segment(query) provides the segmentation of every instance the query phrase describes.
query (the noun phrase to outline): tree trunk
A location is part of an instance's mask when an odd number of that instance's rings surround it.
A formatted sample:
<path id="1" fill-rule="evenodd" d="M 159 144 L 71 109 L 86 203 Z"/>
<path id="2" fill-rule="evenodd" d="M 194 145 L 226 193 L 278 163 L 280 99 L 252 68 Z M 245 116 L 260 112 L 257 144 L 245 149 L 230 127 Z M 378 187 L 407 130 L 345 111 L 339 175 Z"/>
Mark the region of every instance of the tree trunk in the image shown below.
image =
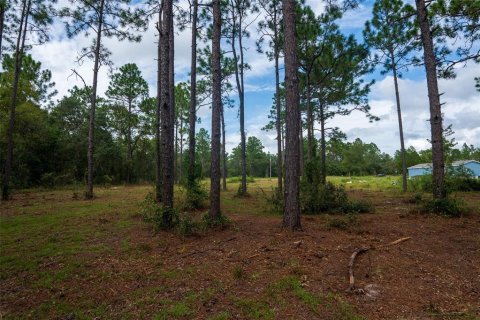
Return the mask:
<path id="1" fill-rule="evenodd" d="M 162 182 L 162 176 L 163 172 L 162 167 L 162 149 L 161 124 L 161 97 L 162 87 L 161 83 L 162 79 L 161 75 L 162 61 L 162 53 L 161 49 L 162 39 L 162 17 L 161 19 L 162 11 L 159 7 L 159 14 L 157 28 L 159 35 L 157 50 L 157 97 L 156 120 L 155 134 L 156 154 L 156 179 L 155 198 L 158 203 L 162 202 L 163 187 Z"/>
<path id="2" fill-rule="evenodd" d="M 196 146 L 195 136 L 196 114 L 196 101 L 197 88 L 196 79 L 197 51 L 197 31 L 198 0 L 193 0 L 192 30 L 191 49 L 191 87 L 189 122 L 189 153 L 188 176 L 188 186 L 190 187 L 194 184 L 195 180 L 195 150 Z"/>
<path id="3" fill-rule="evenodd" d="M 178 156 L 179 146 L 178 141 L 179 127 L 178 120 L 177 118 L 174 122 L 175 126 L 174 124 L 174 172 L 175 172 L 174 176 L 174 180 L 177 184 L 179 180 L 178 169 Z"/>
<path id="4" fill-rule="evenodd" d="M 397 72 L 394 53 L 392 51 L 390 55 L 391 57 L 392 68 L 393 70 L 394 82 L 396 101 L 399 127 L 399 131 L 401 148 L 402 172 L 402 191 L 405 192 L 407 191 L 407 176 L 406 159 L 404 139 L 403 126 L 401 108 L 399 91 L 398 82 Z"/>
<path id="5" fill-rule="evenodd" d="M 301 230 L 299 192 L 299 184 L 300 168 L 299 164 L 300 150 L 299 138 L 300 134 L 300 123 L 298 70 L 296 30 L 295 11 L 295 0 L 283 0 L 284 17 L 285 49 L 285 75 L 286 97 L 286 123 L 285 174 L 285 185 L 284 208 L 283 227 L 293 230 Z"/>
<path id="6" fill-rule="evenodd" d="M 97 96 L 98 74 L 100 66 L 100 62 L 101 40 L 103 24 L 103 16 L 104 6 L 105 0 L 101 0 L 98 24 L 97 31 L 97 36 L 95 48 L 95 54 L 93 82 L 92 88 L 91 105 L 89 123 L 88 151 L 87 154 L 87 190 L 85 196 L 88 199 L 92 199 L 94 195 L 93 193 L 94 161 L 94 153 L 95 143 L 94 138 L 95 124 L 95 120 L 96 102 Z"/>
<path id="7" fill-rule="evenodd" d="M 277 166 L 278 186 L 278 190 L 279 194 L 283 194 L 283 174 L 282 141 L 281 107 L 280 87 L 279 64 L 279 47 L 278 43 L 279 39 L 277 27 L 278 24 L 276 6 L 274 12 L 274 23 L 275 27 L 274 32 L 274 48 L 275 70 L 275 81 L 276 91 L 275 95 L 276 111 L 276 120 L 277 142 Z"/>
<path id="8" fill-rule="evenodd" d="M 171 65 L 173 62 L 171 59 L 171 39 L 173 35 L 171 31 L 171 25 L 173 22 L 173 0 L 166 0 L 163 13 L 162 37 L 161 50 L 162 55 L 161 82 L 163 88 L 161 94 L 161 110 L 162 134 L 163 156 L 163 170 L 162 178 L 163 192 L 162 196 L 163 204 L 166 210 L 163 215 L 163 223 L 166 228 L 172 227 L 173 219 L 172 211 L 173 207 L 174 169 L 174 123 L 172 113 L 174 108 L 171 95 L 173 91 L 172 88 Z"/>
<path id="9" fill-rule="evenodd" d="M 321 174 L 320 181 L 322 185 L 326 185 L 326 174 L 327 176 L 326 169 L 326 142 L 325 121 L 324 108 L 323 104 L 320 104 L 320 113 L 321 135 Z"/>
<path id="10" fill-rule="evenodd" d="M 183 118 L 180 118 L 180 149 L 179 164 L 178 169 L 179 167 L 178 174 L 178 180 L 177 178 L 178 183 L 181 183 L 183 180 L 183 138 L 184 134 L 183 127 L 184 123 L 183 122 Z"/>
<path id="11" fill-rule="evenodd" d="M 5 201 L 9 200 L 10 196 L 10 181 L 13 159 L 13 150 L 14 146 L 13 135 L 15 128 L 15 120 L 18 89 L 21 73 L 27 28 L 28 24 L 28 18 L 30 14 L 31 0 L 23 0 L 22 12 L 19 27 L 19 31 L 15 51 L 15 64 L 14 81 L 12 87 L 10 106 L 9 123 L 7 131 L 7 141 L 5 161 L 2 182 L 2 200 Z"/>
<path id="12" fill-rule="evenodd" d="M 241 23 L 242 17 L 236 17 L 234 13 L 240 14 L 236 5 L 232 3 L 232 22 L 233 20 L 231 45 L 235 64 L 235 75 L 239 99 L 239 113 L 240 123 L 241 145 L 241 183 L 239 193 L 242 195 L 246 195 L 247 191 L 246 166 L 246 140 L 244 120 L 244 76 L 243 57 L 242 36 Z M 240 54 L 240 59 L 239 59 L 236 47 L 237 36 L 236 38 L 237 27 L 238 29 L 238 38 Z M 238 28 L 235 22 L 238 18 L 240 22 Z"/>
<path id="13" fill-rule="evenodd" d="M 176 136 L 174 141 L 173 139 L 175 132 L 175 84 L 174 63 L 175 59 L 174 32 L 174 23 L 173 0 L 172 2 L 172 7 L 170 16 L 169 27 L 170 28 L 168 42 L 169 40 L 169 75 L 169 84 L 168 88 L 170 91 L 169 95 L 170 99 L 170 122 L 171 126 L 170 128 L 170 132 L 172 139 L 172 152 L 174 147 L 174 143 L 176 144 Z M 173 175 L 171 183 L 172 183 L 172 200 L 173 198 L 173 185 L 177 175 L 177 171 L 176 152 L 175 155 L 175 159 L 172 159 L 173 163 L 172 173 Z"/>
<path id="14" fill-rule="evenodd" d="M 300 166 L 299 171 L 300 176 L 303 176 L 304 172 L 305 157 L 304 152 L 304 146 L 303 129 L 301 113 L 300 109 L 298 115 L 299 115 L 298 119 L 299 123 L 299 135 L 298 140 L 299 138 L 300 157 L 300 161 L 299 166 Z"/>
<path id="15" fill-rule="evenodd" d="M 444 183 L 445 168 L 444 161 L 443 138 L 443 131 L 441 105 L 436 72 L 436 60 L 435 56 L 432 36 L 426 8 L 424 0 L 416 0 L 417 15 L 420 26 L 422 40 L 424 51 L 424 58 L 427 81 L 430 109 L 431 136 L 433 169 L 433 195 L 435 199 L 442 199 L 446 198 L 446 191 Z"/>
<path id="16" fill-rule="evenodd" d="M 209 213 L 210 219 L 214 221 L 219 219 L 221 214 L 220 209 L 220 120 L 222 104 L 221 91 L 221 83 L 222 79 L 221 70 L 221 47 L 220 43 L 221 39 L 221 15 L 220 0 L 213 0 L 213 25 L 212 48 L 212 135 L 211 166 L 211 178 L 210 201 L 210 211 Z"/>
<path id="17" fill-rule="evenodd" d="M 221 116 L 222 136 L 222 160 L 223 164 L 222 169 L 222 189 L 223 191 L 227 191 L 227 171 L 228 173 L 227 167 L 226 146 L 225 126 L 224 113 L 224 107 L 222 104 L 221 111 Z"/>
<path id="18" fill-rule="evenodd" d="M 132 136 L 132 130 L 131 123 L 130 119 L 132 110 L 132 103 L 133 102 L 129 101 L 128 108 L 128 116 L 129 118 L 127 142 L 127 163 L 128 161 L 127 170 L 127 184 L 131 184 L 132 182 L 132 175 L 133 157 Z"/>
<path id="19" fill-rule="evenodd" d="M 2 50 L 3 36 L 4 24 L 4 20 L 6 8 L 6 2 L 1 4 L 0 5 L 0 62 L 2 59 Z"/>
<path id="20" fill-rule="evenodd" d="M 307 102 L 306 100 L 307 110 L 307 144 L 308 142 L 307 158 L 308 162 L 312 162 L 314 157 L 315 157 L 315 145 L 313 129 L 313 111 L 311 99 L 311 90 L 309 78 L 310 78 L 309 73 L 307 73 L 306 78 L 306 96 Z M 303 145 L 303 140 L 302 143 Z"/>

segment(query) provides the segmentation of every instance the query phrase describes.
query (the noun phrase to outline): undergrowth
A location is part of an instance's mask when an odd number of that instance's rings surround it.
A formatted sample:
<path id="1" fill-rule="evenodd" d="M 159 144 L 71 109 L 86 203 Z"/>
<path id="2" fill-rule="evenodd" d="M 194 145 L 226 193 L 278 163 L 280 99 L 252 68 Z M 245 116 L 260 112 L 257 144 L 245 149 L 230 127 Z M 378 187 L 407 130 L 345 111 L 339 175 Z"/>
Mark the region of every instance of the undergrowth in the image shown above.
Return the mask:
<path id="1" fill-rule="evenodd" d="M 460 217 L 468 212 L 468 208 L 464 202 L 458 199 L 444 198 L 446 199 L 429 199 L 421 201 L 419 205 L 419 209 L 421 213 L 428 214 L 433 214 L 450 217 Z"/>
<path id="2" fill-rule="evenodd" d="M 141 204 L 141 211 L 140 213 L 144 221 L 153 224 L 155 231 L 175 230 L 182 237 L 194 234 L 198 232 L 204 231 L 210 228 L 224 228 L 229 226 L 231 222 L 229 218 L 223 215 L 216 219 L 212 219 L 208 213 L 204 214 L 200 222 L 196 222 L 189 213 L 180 214 L 178 210 L 166 207 L 156 202 L 153 193 L 148 193 L 147 195 Z"/>

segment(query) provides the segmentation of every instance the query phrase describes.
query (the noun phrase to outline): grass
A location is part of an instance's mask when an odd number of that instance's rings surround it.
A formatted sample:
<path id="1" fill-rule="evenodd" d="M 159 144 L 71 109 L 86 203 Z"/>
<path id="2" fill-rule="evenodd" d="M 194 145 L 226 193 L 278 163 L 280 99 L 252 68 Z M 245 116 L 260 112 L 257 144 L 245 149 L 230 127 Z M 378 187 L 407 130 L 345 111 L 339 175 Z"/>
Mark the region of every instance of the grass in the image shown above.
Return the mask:
<path id="1" fill-rule="evenodd" d="M 302 303 L 307 306 L 317 315 L 323 317 L 328 313 L 332 316 L 328 319 L 343 320 L 361 320 L 365 318 L 357 316 L 349 304 L 345 302 L 338 296 L 331 294 L 325 295 L 327 296 L 318 295 L 308 291 L 297 276 L 289 276 L 291 277 L 286 277 L 271 285 L 268 290 L 269 295 L 276 300 L 282 293 L 286 292 L 296 298 Z"/>
<path id="2" fill-rule="evenodd" d="M 224 279 L 213 276 L 211 267 L 202 264 L 182 266 L 181 256 L 195 252 L 193 245 L 195 238 L 182 238 L 172 234 L 155 235 L 150 226 L 144 223 L 139 214 L 140 204 L 153 187 L 149 186 L 122 187 L 96 188 L 97 199 L 90 201 L 72 199 L 72 190 L 30 190 L 16 194 L 14 201 L 0 204 L 0 282 L 11 286 L 11 291 L 2 291 L 2 305 L 15 294 L 19 305 L 14 311 L 0 313 L 5 319 L 30 318 L 66 318 L 72 314 L 77 319 L 128 317 L 135 318 L 180 319 L 197 317 L 206 304 L 213 304 L 209 319 L 231 319 L 240 314 L 242 319 L 272 319 L 280 317 L 286 301 L 303 305 L 308 312 L 327 319 L 360 319 L 349 305 L 340 296 L 313 292 L 301 282 L 302 267 L 297 260 L 286 266 L 291 275 L 269 284 L 263 280 L 269 275 L 240 264 L 225 274 Z M 229 183 L 227 192 L 222 192 L 222 213 L 228 216 L 233 214 L 254 217 L 272 215 L 266 208 L 265 195 L 271 194 L 277 179 L 257 179 L 248 184 L 250 197 L 240 199 L 235 196 L 239 182 Z M 399 177 L 367 177 L 354 179 L 345 187 L 391 191 L 392 195 L 401 187 L 390 184 Z M 329 228 L 349 229 L 358 223 L 348 217 L 334 217 L 326 222 Z M 165 265 L 161 253 L 165 248 L 179 255 L 178 264 Z M 232 294 L 236 288 L 259 284 L 255 294 L 245 296 Z M 199 279 L 208 279 L 196 287 L 186 287 L 185 283 L 194 283 Z M 212 301 L 221 301 L 229 309 L 216 308 Z M 346 183 L 344 177 L 331 177 L 333 183 Z M 186 194 L 176 193 L 176 203 L 181 204 Z M 136 238 L 139 229 L 145 238 Z M 208 191 L 208 180 L 203 185 Z M 19 303 L 28 303 L 24 307 Z"/>

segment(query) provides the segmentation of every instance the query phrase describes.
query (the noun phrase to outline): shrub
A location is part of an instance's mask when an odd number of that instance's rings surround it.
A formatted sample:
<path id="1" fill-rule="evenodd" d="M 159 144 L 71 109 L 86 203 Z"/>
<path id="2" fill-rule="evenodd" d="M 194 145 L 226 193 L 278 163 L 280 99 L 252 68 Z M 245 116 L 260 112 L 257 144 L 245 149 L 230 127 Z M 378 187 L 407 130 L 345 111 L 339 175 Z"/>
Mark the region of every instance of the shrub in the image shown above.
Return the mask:
<path id="1" fill-rule="evenodd" d="M 180 236 L 184 237 L 190 235 L 194 233 L 198 230 L 198 224 L 191 219 L 190 217 L 186 216 L 182 217 L 180 217 L 179 222 L 177 228 L 177 230 Z"/>
<path id="2" fill-rule="evenodd" d="M 436 199 L 426 200 L 421 203 L 420 212 L 428 214 L 434 214 L 451 217 L 459 217 L 467 212 L 467 208 L 464 202 L 457 199 L 452 199 L 447 198 L 443 199 Z"/>
<path id="3" fill-rule="evenodd" d="M 261 189 L 265 197 L 267 206 L 267 210 L 272 213 L 279 214 L 283 214 L 284 197 L 283 193 L 280 193 L 278 187 L 274 187 L 276 188 L 272 188 L 272 192 L 271 195 L 266 194 L 263 190 L 264 189 Z"/>
<path id="4" fill-rule="evenodd" d="M 55 174 L 51 172 L 49 173 L 43 173 L 40 179 L 40 184 L 44 187 L 49 188 L 53 188 L 55 185 Z"/>
<path id="5" fill-rule="evenodd" d="M 141 205 L 141 214 L 144 220 L 153 224 L 156 230 L 168 230 L 178 226 L 179 222 L 179 216 L 177 211 L 173 208 L 166 207 L 156 202 L 155 198 L 153 193 L 148 193 Z"/>
<path id="6" fill-rule="evenodd" d="M 350 213 L 346 215 L 346 218 L 328 218 L 326 223 L 326 227 L 329 229 L 336 229 L 345 230 L 349 228 L 350 227 L 354 227 L 358 226 L 358 216 L 355 214 Z"/>
<path id="7" fill-rule="evenodd" d="M 208 212 L 203 216 L 202 221 L 205 228 L 218 228 L 216 227 L 222 228 L 226 227 L 231 223 L 230 219 L 226 216 L 222 214 L 218 219 L 211 219 L 211 218 Z"/>
<path id="8" fill-rule="evenodd" d="M 300 198 L 302 211 L 306 214 L 317 214 L 322 212 L 333 213 L 363 213 L 372 212 L 373 208 L 369 203 L 362 201 L 353 201 L 348 199 L 348 196 L 343 186 L 336 186 L 328 181 L 325 185 L 320 185 L 310 184 L 306 181 L 302 181 Z"/>
<path id="9" fill-rule="evenodd" d="M 480 191 L 480 179 L 475 178 L 470 174 L 466 171 L 462 170 L 449 170 L 445 177 L 445 185 L 447 192 L 459 192 Z M 433 191 L 433 180 L 432 175 L 425 175 L 411 178 L 408 183 L 410 191 L 419 192 L 427 192 L 429 193 Z"/>
<path id="10" fill-rule="evenodd" d="M 426 175 L 422 176 L 419 176 L 413 177 L 408 180 L 408 188 L 410 191 L 417 192 L 426 192 L 430 193 L 433 192 L 433 180 L 431 175 Z"/>
<path id="11" fill-rule="evenodd" d="M 193 182 L 187 185 L 186 190 L 185 209 L 193 210 L 198 209 L 200 209 L 204 207 L 204 203 L 208 197 L 208 195 L 204 188 L 202 188 L 202 187 L 198 181 Z"/>

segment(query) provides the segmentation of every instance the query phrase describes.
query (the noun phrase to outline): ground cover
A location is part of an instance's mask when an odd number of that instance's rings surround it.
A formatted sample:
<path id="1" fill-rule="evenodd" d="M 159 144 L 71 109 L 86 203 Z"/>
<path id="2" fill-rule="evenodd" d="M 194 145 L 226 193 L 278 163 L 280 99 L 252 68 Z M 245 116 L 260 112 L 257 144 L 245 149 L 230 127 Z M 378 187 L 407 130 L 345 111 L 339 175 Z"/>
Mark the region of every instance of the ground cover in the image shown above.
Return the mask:
<path id="1" fill-rule="evenodd" d="M 303 232 L 291 233 L 280 230 L 281 217 L 270 213 L 265 199 L 274 187 L 275 179 L 256 179 L 250 185 L 250 196 L 245 198 L 234 197 L 239 183 L 228 183 L 229 191 L 222 194 L 222 210 L 233 222 L 225 230 L 203 231 L 187 236 L 161 232 L 155 233 L 151 225 L 144 222 L 140 214 L 140 205 L 152 186 L 118 186 L 97 189 L 97 199 L 88 202 L 78 198 L 78 190 L 26 190 L 16 194 L 13 201 L 0 205 L 0 318 L 9 319 L 35 318 L 56 319 L 385 319 L 479 319 L 480 312 L 480 193 L 460 193 L 454 196 L 464 199 L 471 209 L 467 216 L 455 219 L 417 214 L 412 194 L 402 195 L 397 189 L 384 187 L 399 177 L 366 177 L 345 185 L 351 197 L 368 201 L 374 205 L 375 213 L 344 216 L 303 216 Z M 404 237 L 412 239 L 398 245 L 368 252 L 358 257 L 355 264 L 356 285 L 367 294 L 348 293 L 348 262 L 355 248 L 382 245 Z M 177 204 L 182 202 L 183 192 L 178 192 Z M 332 178 L 335 183 L 342 183 L 342 178 Z M 202 212 L 192 213 L 198 219 Z"/>

